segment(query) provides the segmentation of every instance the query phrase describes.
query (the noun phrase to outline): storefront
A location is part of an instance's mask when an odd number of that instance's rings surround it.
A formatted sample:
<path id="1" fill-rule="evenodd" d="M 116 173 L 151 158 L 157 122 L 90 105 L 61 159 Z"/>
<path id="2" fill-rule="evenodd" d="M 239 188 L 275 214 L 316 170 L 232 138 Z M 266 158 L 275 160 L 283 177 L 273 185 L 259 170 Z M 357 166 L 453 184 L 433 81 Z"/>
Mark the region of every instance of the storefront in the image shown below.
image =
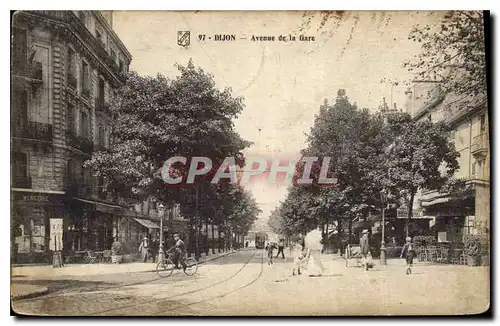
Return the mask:
<path id="1" fill-rule="evenodd" d="M 64 219 L 66 215 L 63 193 L 53 192 L 49 193 L 43 192 L 13 191 L 11 199 L 12 201 L 12 215 L 11 224 L 13 233 L 11 241 L 12 251 L 12 259 L 13 263 L 43 263 L 50 262 L 51 258 L 50 250 L 51 242 L 51 219 Z"/>
<path id="2" fill-rule="evenodd" d="M 449 197 L 445 197 L 422 203 L 426 215 L 432 216 L 431 229 L 432 233 L 435 235 L 438 242 L 463 242 L 463 236 L 474 232 L 475 228 L 474 219 L 475 202 L 473 197 L 469 196 L 461 199 L 456 199 Z"/>
<path id="3" fill-rule="evenodd" d="M 97 250 L 105 250 L 110 249 L 113 242 L 118 233 L 120 214 L 123 209 L 122 207 L 83 199 L 73 198 L 68 207 L 69 215 L 65 222 L 64 251 Z"/>

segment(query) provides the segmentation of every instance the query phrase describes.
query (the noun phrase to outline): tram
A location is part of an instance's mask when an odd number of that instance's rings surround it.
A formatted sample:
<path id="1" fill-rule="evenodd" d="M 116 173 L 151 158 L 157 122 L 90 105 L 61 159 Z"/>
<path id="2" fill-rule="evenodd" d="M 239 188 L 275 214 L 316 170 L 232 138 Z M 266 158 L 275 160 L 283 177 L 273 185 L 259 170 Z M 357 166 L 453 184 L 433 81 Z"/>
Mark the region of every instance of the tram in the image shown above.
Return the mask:
<path id="1" fill-rule="evenodd" d="M 268 236 L 267 233 L 263 232 L 257 232 L 255 236 L 255 245 L 256 249 L 264 249 L 266 241 L 268 240 Z"/>

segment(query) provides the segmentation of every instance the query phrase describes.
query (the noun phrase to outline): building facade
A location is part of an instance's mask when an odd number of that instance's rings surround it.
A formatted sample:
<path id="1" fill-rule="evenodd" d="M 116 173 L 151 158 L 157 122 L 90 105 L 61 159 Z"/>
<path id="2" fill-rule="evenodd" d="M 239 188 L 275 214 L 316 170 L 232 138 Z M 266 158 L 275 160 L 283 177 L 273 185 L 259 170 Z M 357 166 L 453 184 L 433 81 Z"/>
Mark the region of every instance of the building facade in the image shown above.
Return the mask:
<path id="1" fill-rule="evenodd" d="M 462 105 L 460 97 L 450 93 L 446 94 L 442 91 L 439 82 L 431 81 L 416 81 L 411 90 L 407 93 L 406 110 L 415 120 L 427 120 L 433 122 L 444 122 L 450 129 L 449 139 L 454 142 L 456 150 L 461 154 L 458 159 L 459 167 L 455 174 L 455 178 L 462 180 L 465 187 L 458 193 L 440 193 L 436 191 L 420 190 L 416 197 L 414 210 L 432 219 L 431 225 L 435 230 L 438 240 L 442 242 L 450 242 L 461 241 L 464 235 L 482 232 L 488 233 L 490 221 L 490 160 L 487 99 L 478 99 L 474 105 Z"/>
<path id="2" fill-rule="evenodd" d="M 139 208 L 129 207 L 116 194 L 104 192 L 103 181 L 93 177 L 91 171 L 83 166 L 94 150 L 106 150 L 112 144 L 109 105 L 114 90 L 124 83 L 124 77 L 133 58 L 111 27 L 112 14 L 93 11 L 27 11 L 14 13 L 12 34 L 11 159 L 12 254 L 15 262 L 27 262 L 50 261 L 50 252 L 54 250 L 70 251 L 88 249 L 98 250 L 109 249 L 115 236 L 133 246 L 156 225 L 152 220 L 159 218 L 155 208 L 146 203 Z"/>

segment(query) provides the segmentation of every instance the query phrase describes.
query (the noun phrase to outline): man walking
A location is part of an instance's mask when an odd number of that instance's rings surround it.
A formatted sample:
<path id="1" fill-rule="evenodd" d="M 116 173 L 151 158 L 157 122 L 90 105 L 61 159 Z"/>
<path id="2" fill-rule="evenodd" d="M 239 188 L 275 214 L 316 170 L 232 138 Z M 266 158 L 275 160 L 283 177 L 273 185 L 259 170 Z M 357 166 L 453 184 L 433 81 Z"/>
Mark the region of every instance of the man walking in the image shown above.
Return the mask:
<path id="1" fill-rule="evenodd" d="M 278 252 L 275 258 L 279 258 L 278 257 L 281 251 L 282 257 L 282 259 L 285 259 L 284 252 L 284 240 L 282 239 L 280 239 L 278 245 Z"/>
<path id="2" fill-rule="evenodd" d="M 362 233 L 362 237 L 360 239 L 360 252 L 361 250 L 363 268 L 366 272 L 368 269 L 368 256 L 370 253 L 370 249 L 368 235 L 368 230 L 364 229 Z"/>
<path id="3" fill-rule="evenodd" d="M 138 251 L 139 249 L 139 252 L 142 262 L 147 262 L 149 254 L 149 240 L 146 235 L 141 242 Z"/>

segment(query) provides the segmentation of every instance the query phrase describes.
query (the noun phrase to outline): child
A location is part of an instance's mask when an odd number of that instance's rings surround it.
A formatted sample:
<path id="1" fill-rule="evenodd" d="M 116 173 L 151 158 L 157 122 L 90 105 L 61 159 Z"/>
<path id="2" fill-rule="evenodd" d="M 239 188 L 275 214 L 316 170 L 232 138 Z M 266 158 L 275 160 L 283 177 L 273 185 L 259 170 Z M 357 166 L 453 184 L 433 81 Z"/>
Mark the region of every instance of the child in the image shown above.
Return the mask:
<path id="1" fill-rule="evenodd" d="M 273 260 L 273 250 L 277 248 L 275 244 L 272 242 L 270 242 L 266 247 L 266 248 L 268 255 L 268 265 L 272 265 L 273 263 L 272 258 Z"/>
<path id="2" fill-rule="evenodd" d="M 303 263 L 305 256 L 305 254 L 301 245 L 300 244 L 296 244 L 294 247 L 294 254 L 295 258 L 294 259 L 292 275 L 295 276 L 295 272 L 296 268 L 298 272 L 298 275 L 301 275 L 301 266 Z"/>
<path id="3" fill-rule="evenodd" d="M 415 253 L 414 249 L 414 245 L 411 243 L 411 239 L 412 238 L 408 237 L 406 239 L 406 243 L 403 248 L 400 257 L 401 258 L 405 257 L 407 265 L 406 272 L 407 275 L 412 273 L 411 268 L 413 264 L 413 260 Z"/>

